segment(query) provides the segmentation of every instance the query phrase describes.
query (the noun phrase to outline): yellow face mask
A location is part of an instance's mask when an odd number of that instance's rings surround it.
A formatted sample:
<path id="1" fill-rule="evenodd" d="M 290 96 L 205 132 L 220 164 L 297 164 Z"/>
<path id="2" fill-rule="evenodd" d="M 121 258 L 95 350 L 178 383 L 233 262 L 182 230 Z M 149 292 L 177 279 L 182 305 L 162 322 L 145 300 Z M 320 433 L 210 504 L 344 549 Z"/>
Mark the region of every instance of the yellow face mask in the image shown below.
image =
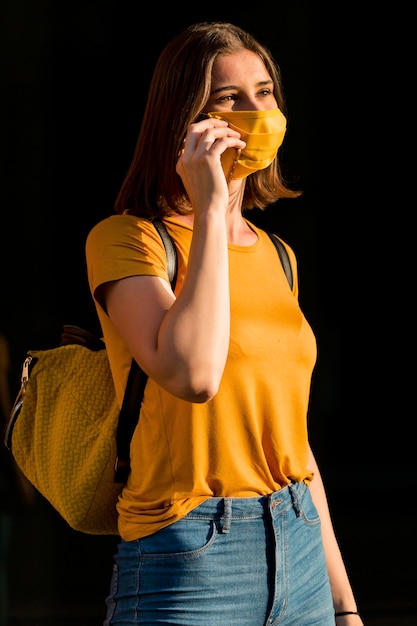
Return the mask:
<path id="1" fill-rule="evenodd" d="M 246 142 L 246 146 L 238 157 L 238 152 L 235 148 L 226 149 L 221 158 L 222 166 L 227 180 L 244 178 L 254 172 L 268 167 L 276 156 L 278 150 L 282 143 L 286 129 L 286 118 L 280 110 L 276 108 L 271 110 L 212 112 L 207 113 L 208 117 L 226 120 L 231 128 L 240 132 L 242 140 Z"/>

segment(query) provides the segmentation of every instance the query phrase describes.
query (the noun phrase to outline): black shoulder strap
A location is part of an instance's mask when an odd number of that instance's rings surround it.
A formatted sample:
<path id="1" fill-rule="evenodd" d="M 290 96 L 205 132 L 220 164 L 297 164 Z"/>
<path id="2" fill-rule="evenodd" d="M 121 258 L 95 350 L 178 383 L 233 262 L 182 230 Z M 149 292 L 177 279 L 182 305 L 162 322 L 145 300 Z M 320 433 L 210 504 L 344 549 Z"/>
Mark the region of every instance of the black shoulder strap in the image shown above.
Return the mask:
<path id="1" fill-rule="evenodd" d="M 271 232 L 265 231 L 268 235 L 274 244 L 276 248 L 282 265 L 288 281 L 289 285 L 292 291 L 293 285 L 293 274 L 291 264 L 288 253 L 286 248 L 277 236 Z"/>
<path id="2" fill-rule="evenodd" d="M 140 408 L 142 401 L 147 380 L 147 376 L 133 358 L 128 378 L 125 392 L 120 412 L 119 417 L 116 435 L 117 451 L 117 456 L 115 464 L 115 483 L 121 483 L 126 482 L 130 469 L 130 442 L 139 418 Z M 167 269 L 172 288 L 175 288 L 177 276 L 177 253 L 175 244 L 162 221 L 157 220 L 153 220 L 154 225 L 161 238 L 165 248 L 167 257 Z"/>
<path id="3" fill-rule="evenodd" d="M 174 241 L 167 231 L 165 224 L 161 221 L 154 219 L 153 223 L 161 238 L 165 248 L 167 257 L 167 266 L 168 274 L 172 289 L 174 290 L 177 278 L 177 253 Z"/>

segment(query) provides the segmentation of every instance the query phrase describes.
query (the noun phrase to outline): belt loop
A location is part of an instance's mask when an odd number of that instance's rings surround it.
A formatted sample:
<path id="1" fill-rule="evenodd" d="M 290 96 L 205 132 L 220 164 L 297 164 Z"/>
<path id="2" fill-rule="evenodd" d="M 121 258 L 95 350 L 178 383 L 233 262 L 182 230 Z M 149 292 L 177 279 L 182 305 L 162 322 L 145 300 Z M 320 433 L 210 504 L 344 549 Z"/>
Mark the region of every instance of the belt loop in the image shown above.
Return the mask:
<path id="1" fill-rule="evenodd" d="M 298 496 L 292 484 L 289 484 L 289 489 L 292 501 L 293 507 L 295 511 L 296 517 L 300 517 L 300 505 L 299 501 Z"/>
<path id="2" fill-rule="evenodd" d="M 224 498 L 223 501 L 224 505 L 224 509 L 222 529 L 222 533 L 229 533 L 231 524 L 232 514 L 232 499 L 230 498 Z"/>

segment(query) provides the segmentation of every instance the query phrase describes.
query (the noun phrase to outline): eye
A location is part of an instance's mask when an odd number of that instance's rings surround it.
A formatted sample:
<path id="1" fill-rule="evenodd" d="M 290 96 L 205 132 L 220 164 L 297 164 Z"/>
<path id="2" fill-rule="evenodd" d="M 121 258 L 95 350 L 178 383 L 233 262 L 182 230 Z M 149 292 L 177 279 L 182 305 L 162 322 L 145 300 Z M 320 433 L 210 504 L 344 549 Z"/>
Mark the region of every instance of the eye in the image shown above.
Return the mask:
<path id="1" fill-rule="evenodd" d="M 263 89 L 258 92 L 258 96 L 262 97 L 266 97 L 271 95 L 273 94 L 272 90 L 268 89 Z"/>
<path id="2" fill-rule="evenodd" d="M 234 94 L 229 94 L 216 99 L 215 102 L 219 104 L 237 99 L 237 96 Z"/>

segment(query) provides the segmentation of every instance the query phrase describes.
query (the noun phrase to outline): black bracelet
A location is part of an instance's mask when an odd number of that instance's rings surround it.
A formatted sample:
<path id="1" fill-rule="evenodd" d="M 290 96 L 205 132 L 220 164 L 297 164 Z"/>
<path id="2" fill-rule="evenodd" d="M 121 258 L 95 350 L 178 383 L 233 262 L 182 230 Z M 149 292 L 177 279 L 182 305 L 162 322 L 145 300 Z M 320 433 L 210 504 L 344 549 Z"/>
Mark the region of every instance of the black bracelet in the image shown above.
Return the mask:
<path id="1" fill-rule="evenodd" d="M 347 615 L 351 615 L 351 614 L 360 616 L 359 612 L 355 611 L 343 611 L 341 612 L 337 612 L 335 613 L 335 617 L 337 617 Z"/>

